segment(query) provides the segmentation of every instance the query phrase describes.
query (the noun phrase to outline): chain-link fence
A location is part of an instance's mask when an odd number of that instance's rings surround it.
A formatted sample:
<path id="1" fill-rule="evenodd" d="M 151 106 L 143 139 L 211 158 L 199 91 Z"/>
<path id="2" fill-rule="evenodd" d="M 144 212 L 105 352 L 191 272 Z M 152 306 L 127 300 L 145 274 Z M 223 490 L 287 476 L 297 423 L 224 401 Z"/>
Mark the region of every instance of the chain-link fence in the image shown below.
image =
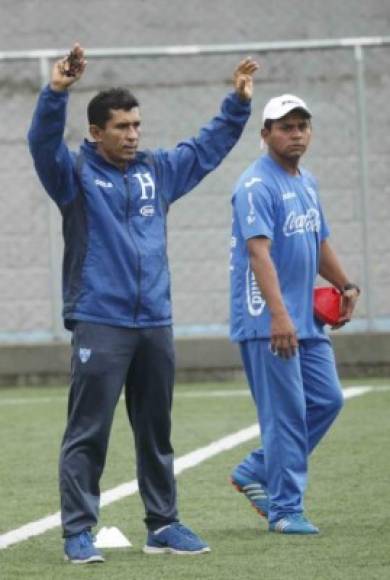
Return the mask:
<path id="1" fill-rule="evenodd" d="M 270 97 L 287 92 L 298 94 L 308 102 L 313 112 L 314 135 L 311 149 L 303 162 L 319 179 L 322 199 L 331 228 L 333 244 L 351 278 L 362 286 L 363 292 L 356 319 L 348 328 L 355 331 L 390 330 L 390 301 L 388 291 L 390 279 L 390 110 L 388 105 L 390 84 L 389 60 L 390 38 L 360 38 L 335 40 L 164 48 L 87 50 L 88 69 L 81 82 L 71 90 L 66 138 L 71 148 L 77 149 L 81 140 L 87 135 L 86 105 L 95 92 L 106 86 L 128 85 L 139 98 L 143 119 L 142 147 L 171 147 L 181 140 L 192 135 L 215 114 L 224 95 L 230 89 L 232 70 L 243 55 L 250 54 L 260 60 L 262 69 L 256 78 L 252 116 L 241 140 L 221 166 L 191 193 L 172 207 L 169 216 L 169 244 L 175 324 L 178 333 L 226 333 L 229 314 L 229 286 L 230 196 L 234 183 L 240 174 L 259 154 L 259 132 L 262 107 Z M 62 338 L 61 307 L 61 228 L 59 212 L 43 191 L 34 172 L 26 144 L 26 135 L 39 88 L 48 81 L 52 60 L 67 51 L 30 51 L 25 53 L 0 53 L 0 121 L 4 130 L 0 140 L 2 187 L 0 219 L 0 340 L 29 340 Z"/>

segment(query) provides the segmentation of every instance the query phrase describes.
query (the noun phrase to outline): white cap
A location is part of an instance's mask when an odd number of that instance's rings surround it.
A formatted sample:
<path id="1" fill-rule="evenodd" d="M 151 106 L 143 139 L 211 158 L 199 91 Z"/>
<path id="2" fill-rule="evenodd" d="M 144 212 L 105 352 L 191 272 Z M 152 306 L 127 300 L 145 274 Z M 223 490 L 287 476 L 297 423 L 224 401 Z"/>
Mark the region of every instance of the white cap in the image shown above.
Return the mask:
<path id="1" fill-rule="evenodd" d="M 300 109 L 306 112 L 309 117 L 313 116 L 306 103 L 298 97 L 290 94 L 284 94 L 270 99 L 264 108 L 263 115 L 263 123 L 267 120 L 277 120 L 283 117 L 295 109 Z"/>

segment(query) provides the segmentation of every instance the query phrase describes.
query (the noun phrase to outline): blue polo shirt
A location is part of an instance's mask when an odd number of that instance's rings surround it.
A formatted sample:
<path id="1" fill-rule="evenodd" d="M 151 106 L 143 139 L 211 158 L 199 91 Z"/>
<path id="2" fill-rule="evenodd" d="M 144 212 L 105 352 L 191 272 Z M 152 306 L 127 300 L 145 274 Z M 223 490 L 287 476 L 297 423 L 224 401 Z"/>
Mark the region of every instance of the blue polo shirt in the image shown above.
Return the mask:
<path id="1" fill-rule="evenodd" d="M 231 248 L 231 339 L 235 341 L 270 337 L 270 313 L 258 286 L 251 268 L 247 246 L 247 239 L 263 235 L 271 240 L 271 256 L 277 272 L 284 302 L 296 329 L 299 339 L 325 337 L 323 329 L 316 321 L 313 315 L 313 289 L 319 266 L 320 243 L 329 236 L 329 230 L 319 200 L 316 180 L 310 173 L 301 168 L 299 175 L 293 176 L 288 173 L 268 155 L 264 155 L 254 162 L 242 175 L 237 183 L 232 197 L 233 217 Z"/>

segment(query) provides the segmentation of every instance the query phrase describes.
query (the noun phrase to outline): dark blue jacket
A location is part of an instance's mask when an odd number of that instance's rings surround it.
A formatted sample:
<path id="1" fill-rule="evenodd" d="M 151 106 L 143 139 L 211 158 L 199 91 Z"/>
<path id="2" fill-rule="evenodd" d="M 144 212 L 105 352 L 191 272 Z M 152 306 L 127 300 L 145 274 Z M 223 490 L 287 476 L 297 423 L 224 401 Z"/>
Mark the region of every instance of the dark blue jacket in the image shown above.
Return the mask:
<path id="1" fill-rule="evenodd" d="M 54 92 L 48 87 L 41 92 L 28 136 L 31 153 L 41 182 L 62 213 L 65 248 L 63 264 L 63 314 L 66 328 L 71 328 L 74 320 L 80 320 L 127 327 L 143 327 L 171 325 L 170 279 L 166 245 L 166 216 L 169 205 L 196 186 L 204 176 L 218 166 L 240 137 L 250 113 L 250 103 L 241 101 L 235 93 L 229 94 L 223 101 L 220 114 L 201 130 L 198 137 L 179 143 L 174 149 L 139 152 L 125 173 L 104 160 L 93 143 L 85 141 L 78 154 L 70 152 L 63 139 L 68 92 Z"/>

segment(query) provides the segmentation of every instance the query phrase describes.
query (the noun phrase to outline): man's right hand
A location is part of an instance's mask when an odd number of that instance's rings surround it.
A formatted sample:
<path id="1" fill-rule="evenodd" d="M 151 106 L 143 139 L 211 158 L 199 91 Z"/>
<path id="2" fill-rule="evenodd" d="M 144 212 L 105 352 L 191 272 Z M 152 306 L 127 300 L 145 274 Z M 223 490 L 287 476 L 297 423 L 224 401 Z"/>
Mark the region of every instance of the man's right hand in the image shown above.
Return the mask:
<path id="1" fill-rule="evenodd" d="M 87 63 L 84 56 L 84 50 L 77 42 L 73 47 L 71 53 L 72 66 L 69 60 L 69 55 L 58 61 L 54 64 L 51 75 L 50 86 L 53 91 L 65 91 L 72 85 L 79 80 L 84 72 Z"/>
<path id="2" fill-rule="evenodd" d="M 273 315 L 271 321 L 271 342 L 270 347 L 272 353 L 286 359 L 295 356 L 298 346 L 298 340 L 296 334 L 295 328 L 289 315 L 286 311 L 282 313 Z"/>
<path id="3" fill-rule="evenodd" d="M 247 57 L 240 62 L 234 71 L 233 77 L 233 81 L 236 92 L 240 98 L 245 101 L 250 101 L 252 97 L 253 93 L 253 76 L 256 71 L 259 67 L 259 65 L 255 60 L 250 57 Z"/>

